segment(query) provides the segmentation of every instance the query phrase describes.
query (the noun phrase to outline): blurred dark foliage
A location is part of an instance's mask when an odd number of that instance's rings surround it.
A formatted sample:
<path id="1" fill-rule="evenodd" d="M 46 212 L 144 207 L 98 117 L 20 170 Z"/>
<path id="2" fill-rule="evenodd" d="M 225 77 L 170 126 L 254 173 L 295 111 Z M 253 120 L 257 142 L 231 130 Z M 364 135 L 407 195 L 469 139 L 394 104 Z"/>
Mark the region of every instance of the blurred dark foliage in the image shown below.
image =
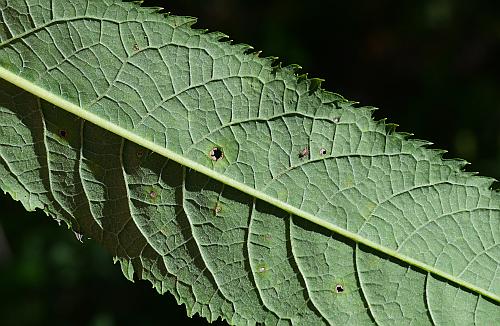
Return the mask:
<path id="1" fill-rule="evenodd" d="M 262 56 L 279 56 L 284 64 L 299 63 L 310 77 L 325 78 L 322 87 L 365 105 L 380 107 L 374 117 L 400 124 L 399 130 L 415 133 L 416 137 L 434 142 L 434 148 L 448 149 L 447 158 L 461 157 L 473 163 L 467 169 L 484 175 L 500 178 L 500 58 L 500 1 L 443 0 L 397 1 L 298 1 L 189 0 L 177 1 L 146 0 L 145 4 L 161 6 L 176 14 L 200 17 L 195 27 L 221 31 L 229 35 L 234 42 L 252 44 L 256 50 L 263 50 Z M 0 221 L 0 325 L 168 325 L 175 322 L 205 324 L 204 320 L 186 318 L 184 306 L 177 306 L 171 295 L 158 296 L 148 283 L 140 281 L 133 285 L 122 276 L 119 266 L 112 264 L 112 257 L 91 241 L 78 242 L 72 232 L 61 227 L 40 212 L 28 213 L 8 196 L 2 195 Z"/>

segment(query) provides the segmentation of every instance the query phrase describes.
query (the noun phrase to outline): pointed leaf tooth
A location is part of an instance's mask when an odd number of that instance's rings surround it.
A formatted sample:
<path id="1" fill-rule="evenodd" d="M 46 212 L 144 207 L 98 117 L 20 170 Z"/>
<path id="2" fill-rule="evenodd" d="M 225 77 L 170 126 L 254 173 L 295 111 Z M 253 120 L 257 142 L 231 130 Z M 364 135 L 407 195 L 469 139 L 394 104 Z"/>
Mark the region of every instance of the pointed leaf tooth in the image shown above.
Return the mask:
<path id="1" fill-rule="evenodd" d="M 394 133 L 399 125 L 394 123 L 385 123 L 385 129 L 387 134 L 389 135 Z"/>
<path id="2" fill-rule="evenodd" d="M 307 81 L 308 75 L 308 73 L 303 73 L 305 74 L 298 75 L 297 78 L 297 82 L 300 83 L 306 81 Z"/>
<path id="3" fill-rule="evenodd" d="M 282 64 L 283 63 L 279 62 L 276 64 L 272 65 L 272 74 L 275 75 L 280 71 L 281 71 L 283 67 L 282 68 Z"/>
<path id="4" fill-rule="evenodd" d="M 431 149 L 435 154 L 441 157 L 442 157 L 449 152 L 448 150 L 440 149 Z"/>
<path id="5" fill-rule="evenodd" d="M 468 165 L 470 165 L 471 164 L 467 161 L 462 159 L 456 158 L 452 159 L 448 159 L 447 161 L 451 161 L 456 166 L 457 170 L 461 171 Z"/>
<path id="6" fill-rule="evenodd" d="M 414 136 L 414 134 L 412 133 L 399 131 L 394 134 L 400 137 L 405 140 L 406 140 Z"/>
<path id="7" fill-rule="evenodd" d="M 246 54 L 246 55 L 251 54 L 254 49 L 254 47 L 250 45 L 243 43 L 236 43 L 238 44 L 233 44 L 231 45 L 237 49 L 237 52 L 241 53 Z"/>
<path id="8" fill-rule="evenodd" d="M 174 27 L 178 27 L 182 26 L 191 27 L 197 22 L 197 18 L 196 17 L 186 16 L 178 16 L 172 15 L 171 14 L 169 22 L 170 21 L 172 22 Z"/>
<path id="9" fill-rule="evenodd" d="M 215 40 L 217 41 L 221 41 L 224 40 L 229 39 L 229 36 L 224 33 L 217 31 L 216 32 L 212 32 L 206 33 Z"/>
<path id="10" fill-rule="evenodd" d="M 434 145 L 435 144 L 429 141 L 425 140 L 424 140 L 413 138 L 409 140 L 409 141 L 413 143 L 418 147 L 426 147 Z"/>
<path id="11" fill-rule="evenodd" d="M 321 88 L 321 84 L 324 80 L 325 79 L 317 78 L 312 78 L 310 79 L 309 80 L 309 91 L 308 89 L 309 95 L 311 95 Z"/>
<path id="12" fill-rule="evenodd" d="M 322 103 L 328 104 L 329 103 L 334 103 L 342 101 L 345 101 L 345 98 L 338 94 L 330 91 L 324 90 L 322 88 Z"/>
<path id="13" fill-rule="evenodd" d="M 297 74 L 303 68 L 300 65 L 296 64 L 290 64 L 282 68 L 289 71 L 293 74 Z"/>
<path id="14" fill-rule="evenodd" d="M 263 51 L 261 50 L 257 50 L 259 51 L 256 51 L 252 54 L 256 57 L 259 57 L 260 59 L 260 55 L 261 55 Z"/>

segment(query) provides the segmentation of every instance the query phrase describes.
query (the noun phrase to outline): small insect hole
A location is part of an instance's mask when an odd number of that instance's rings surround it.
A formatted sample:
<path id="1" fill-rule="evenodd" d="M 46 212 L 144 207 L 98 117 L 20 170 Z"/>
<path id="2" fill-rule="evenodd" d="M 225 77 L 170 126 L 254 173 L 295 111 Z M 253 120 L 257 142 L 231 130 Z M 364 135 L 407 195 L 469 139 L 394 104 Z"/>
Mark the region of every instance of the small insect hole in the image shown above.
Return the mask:
<path id="1" fill-rule="evenodd" d="M 321 148 L 319 152 L 320 155 L 322 156 L 326 155 L 327 152 L 325 148 Z"/>
<path id="2" fill-rule="evenodd" d="M 137 51 L 141 50 L 140 49 L 137 43 L 133 45 L 133 50 L 137 52 Z"/>
<path id="3" fill-rule="evenodd" d="M 336 293 L 340 293 L 344 292 L 344 287 L 342 285 L 338 284 L 337 284 L 335 288 Z"/>
<path id="4" fill-rule="evenodd" d="M 150 190 L 149 195 L 152 199 L 155 199 L 158 195 L 156 191 L 151 191 Z"/>
<path id="5" fill-rule="evenodd" d="M 60 137 L 65 138 L 67 137 L 67 131 L 62 129 L 58 131 L 58 133 Z"/>
<path id="6" fill-rule="evenodd" d="M 224 156 L 224 154 L 221 148 L 217 147 L 213 147 L 209 154 L 210 158 L 214 161 L 218 161 L 221 160 Z"/>
<path id="7" fill-rule="evenodd" d="M 340 117 L 335 117 L 334 119 L 333 117 L 333 121 L 336 125 L 337 124 L 340 122 Z"/>
<path id="8" fill-rule="evenodd" d="M 263 266 L 261 267 L 259 267 L 258 272 L 261 273 L 265 272 L 266 270 L 267 269 Z"/>

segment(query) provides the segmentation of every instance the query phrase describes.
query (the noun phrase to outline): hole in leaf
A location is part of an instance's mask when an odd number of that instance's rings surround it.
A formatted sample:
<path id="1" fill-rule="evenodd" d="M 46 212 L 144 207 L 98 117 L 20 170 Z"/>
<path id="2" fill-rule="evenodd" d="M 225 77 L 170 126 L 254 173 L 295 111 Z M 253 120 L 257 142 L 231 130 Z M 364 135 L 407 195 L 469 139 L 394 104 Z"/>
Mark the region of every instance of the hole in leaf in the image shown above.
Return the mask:
<path id="1" fill-rule="evenodd" d="M 325 148 L 321 148 L 319 152 L 320 155 L 322 156 L 326 155 L 327 152 Z"/>
<path id="2" fill-rule="evenodd" d="M 300 151 L 298 157 L 301 159 L 305 158 L 303 157 L 308 157 L 309 155 L 309 149 L 310 148 L 306 147 Z"/>
<path id="3" fill-rule="evenodd" d="M 344 291 L 344 287 L 342 285 L 338 284 L 335 286 L 335 289 L 336 293 L 343 293 Z"/>
<path id="4" fill-rule="evenodd" d="M 58 133 L 60 137 L 65 138 L 67 137 L 67 131 L 63 129 L 60 129 Z"/>
<path id="5" fill-rule="evenodd" d="M 340 121 L 340 117 L 336 117 L 335 118 L 334 117 L 332 121 L 334 122 L 332 123 L 338 124 Z"/>
<path id="6" fill-rule="evenodd" d="M 217 147 L 213 147 L 209 154 L 210 158 L 214 161 L 218 161 L 221 160 L 224 156 L 224 154 L 221 148 Z"/>
<path id="7" fill-rule="evenodd" d="M 156 191 L 153 190 L 149 192 L 149 196 L 153 199 L 156 199 L 158 195 Z"/>

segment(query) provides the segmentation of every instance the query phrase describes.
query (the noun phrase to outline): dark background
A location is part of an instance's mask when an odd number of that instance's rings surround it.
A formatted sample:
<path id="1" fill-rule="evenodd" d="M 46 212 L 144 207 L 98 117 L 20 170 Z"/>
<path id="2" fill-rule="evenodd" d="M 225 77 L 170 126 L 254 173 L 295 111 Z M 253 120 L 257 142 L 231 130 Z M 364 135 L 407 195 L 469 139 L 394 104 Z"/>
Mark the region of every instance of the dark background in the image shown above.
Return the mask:
<path id="1" fill-rule="evenodd" d="M 435 147 L 449 150 L 446 158 L 461 157 L 473 163 L 467 169 L 500 179 L 500 64 L 500 6 L 498 1 L 445 0 L 393 1 L 313 1 L 173 0 L 169 1 L 144 1 L 148 4 L 159 4 L 176 14 L 200 17 L 196 27 L 222 31 L 238 42 L 252 44 L 256 50 L 263 50 L 262 56 L 279 56 L 285 64 L 298 63 L 309 76 L 324 78 L 323 88 L 342 94 L 349 99 L 380 108 L 375 114 L 376 119 L 385 118 L 400 125 L 398 130 L 416 133 L 414 137 L 433 141 Z M 206 323 L 201 318 L 187 319 L 184 306 L 177 306 L 171 295 L 159 296 L 147 282 L 138 281 L 133 285 L 123 277 L 118 265 L 113 265 L 111 256 L 90 241 L 80 244 L 70 230 L 58 226 L 42 213 L 26 213 L 19 203 L 0 195 L 0 325 L 167 325 L 183 319 L 196 325 Z"/>

